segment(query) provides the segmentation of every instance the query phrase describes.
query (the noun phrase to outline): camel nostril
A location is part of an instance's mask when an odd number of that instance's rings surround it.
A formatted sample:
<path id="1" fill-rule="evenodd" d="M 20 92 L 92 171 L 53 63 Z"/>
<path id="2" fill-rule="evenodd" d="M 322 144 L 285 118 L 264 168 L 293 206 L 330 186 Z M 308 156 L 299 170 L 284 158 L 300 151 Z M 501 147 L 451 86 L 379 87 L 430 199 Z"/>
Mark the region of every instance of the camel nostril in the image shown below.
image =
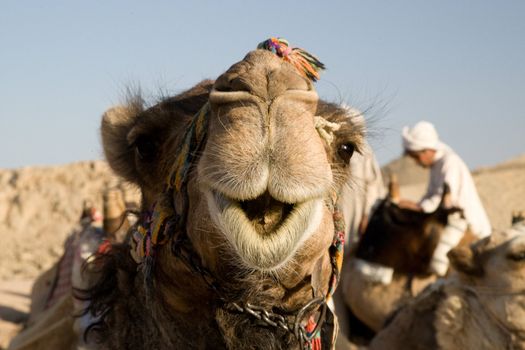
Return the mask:
<path id="1" fill-rule="evenodd" d="M 228 79 L 221 79 L 217 81 L 215 85 L 214 90 L 220 92 L 235 92 L 237 91 L 252 92 L 252 88 L 249 82 L 239 77 L 236 77 Z"/>
<path id="2" fill-rule="evenodd" d="M 240 205 L 247 217 L 253 224 L 257 232 L 261 234 L 270 233 L 276 230 L 286 219 L 293 209 L 295 205 L 281 202 L 275 199 L 267 192 L 253 200 L 241 201 Z"/>

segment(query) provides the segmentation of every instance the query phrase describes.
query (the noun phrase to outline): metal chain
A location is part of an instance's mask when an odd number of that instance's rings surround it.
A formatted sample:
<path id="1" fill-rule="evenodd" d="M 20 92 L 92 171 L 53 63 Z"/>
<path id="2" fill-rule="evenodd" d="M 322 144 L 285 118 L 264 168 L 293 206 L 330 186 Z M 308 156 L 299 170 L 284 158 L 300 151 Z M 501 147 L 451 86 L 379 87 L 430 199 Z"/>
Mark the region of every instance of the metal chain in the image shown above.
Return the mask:
<path id="1" fill-rule="evenodd" d="M 300 309 L 294 318 L 294 322 L 288 322 L 284 316 L 268 311 L 264 308 L 247 303 L 243 306 L 233 302 L 226 303 L 227 308 L 236 312 L 248 314 L 267 325 L 277 328 L 280 328 L 294 335 L 303 348 L 304 349 L 310 349 L 312 341 L 321 327 L 325 320 L 327 304 L 324 297 L 321 297 L 313 299 Z M 305 327 L 301 324 L 304 316 L 313 306 L 320 306 L 321 308 L 319 317 L 316 323 L 315 329 L 310 332 L 306 331 Z"/>
<path id="2" fill-rule="evenodd" d="M 247 303 L 243 307 L 237 303 L 233 302 L 230 302 L 225 305 L 227 309 L 241 313 L 245 313 L 250 315 L 261 321 L 265 324 L 273 327 L 280 328 L 288 332 L 291 332 L 291 328 L 288 323 L 285 317 L 281 315 L 268 311 L 264 308 Z"/>
<path id="3" fill-rule="evenodd" d="M 250 303 L 240 304 L 235 302 L 227 301 L 221 292 L 219 287 L 212 273 L 200 264 L 191 250 L 184 247 L 186 239 L 185 234 L 180 234 L 180 236 L 173 240 L 171 247 L 173 254 L 181 259 L 184 264 L 191 270 L 200 275 L 205 283 L 218 297 L 220 301 L 224 303 L 226 310 L 247 314 L 269 326 L 282 329 L 294 335 L 304 349 L 309 349 L 313 338 L 320 329 L 325 320 L 326 310 L 327 306 L 325 297 L 320 297 L 314 298 L 306 304 L 294 315 L 288 315 L 293 318 L 293 322 L 287 321 L 286 316 L 271 312 L 260 306 L 253 305 Z M 315 329 L 311 332 L 307 332 L 304 325 L 301 324 L 308 311 L 316 308 L 321 306 L 320 315 L 316 323 Z"/>

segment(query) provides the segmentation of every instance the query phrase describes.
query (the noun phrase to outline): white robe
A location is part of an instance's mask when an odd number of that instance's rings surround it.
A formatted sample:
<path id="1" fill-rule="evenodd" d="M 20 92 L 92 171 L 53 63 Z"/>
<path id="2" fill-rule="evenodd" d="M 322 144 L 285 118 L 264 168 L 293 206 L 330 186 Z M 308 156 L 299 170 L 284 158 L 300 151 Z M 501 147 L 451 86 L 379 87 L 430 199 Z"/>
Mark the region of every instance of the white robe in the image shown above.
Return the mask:
<path id="1" fill-rule="evenodd" d="M 358 229 L 364 215 L 369 216 L 374 207 L 385 195 L 385 190 L 379 165 L 370 147 L 366 144 L 362 154 L 357 153 L 352 156 L 348 170 L 348 181 L 344 184 L 339 197 L 338 204 L 343 216 L 345 227 L 345 255 L 356 245 L 359 239 Z M 342 283 L 340 287 L 336 289 L 331 307 L 335 312 L 338 318 L 341 339 L 348 339 L 349 333 L 349 317 L 346 308 L 347 308 L 342 295 Z M 346 260 L 342 262 L 345 264 Z"/>
<path id="2" fill-rule="evenodd" d="M 466 165 L 456 153 L 448 146 L 443 143 L 440 143 L 436 152 L 433 164 L 430 169 L 430 181 L 425 195 L 421 200 L 419 204 L 425 212 L 432 212 L 437 209 L 442 197 L 443 187 L 445 182 L 449 185 L 452 205 L 463 209 L 465 218 L 468 223 L 473 234 L 480 238 L 488 236 L 492 231 L 490 222 L 477 192 L 473 179 L 469 170 Z"/>
<path id="3" fill-rule="evenodd" d="M 363 154 L 354 154 L 350 161 L 348 182 L 344 185 L 340 195 L 339 204 L 345 224 L 345 246 L 353 245 L 359 240 L 358 229 L 363 216 L 368 216 L 378 201 L 384 198 L 386 193 L 379 165 L 370 147 L 366 145 Z"/>

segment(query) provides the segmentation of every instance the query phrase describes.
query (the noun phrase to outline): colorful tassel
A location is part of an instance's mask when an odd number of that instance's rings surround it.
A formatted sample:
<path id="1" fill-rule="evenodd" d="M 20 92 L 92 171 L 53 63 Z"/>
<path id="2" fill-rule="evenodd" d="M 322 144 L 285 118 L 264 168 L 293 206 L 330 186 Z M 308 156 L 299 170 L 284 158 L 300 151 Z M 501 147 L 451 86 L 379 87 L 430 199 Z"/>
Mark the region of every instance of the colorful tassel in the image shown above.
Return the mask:
<path id="1" fill-rule="evenodd" d="M 313 55 L 301 48 L 291 48 L 287 40 L 282 38 L 277 38 L 273 37 L 260 43 L 257 47 L 259 49 L 264 49 L 272 52 L 286 61 L 294 65 L 301 74 L 314 82 L 318 80 L 320 76 L 319 74 L 320 70 L 325 70 L 325 65 L 321 62 Z"/>
<path id="2" fill-rule="evenodd" d="M 306 333 L 307 332 L 306 336 L 312 340 L 310 342 L 306 344 L 305 348 L 309 350 L 322 350 L 321 339 L 321 334 L 320 329 L 315 332 L 317 333 L 313 334 L 317 324 L 312 315 L 309 319 L 305 328 Z"/>

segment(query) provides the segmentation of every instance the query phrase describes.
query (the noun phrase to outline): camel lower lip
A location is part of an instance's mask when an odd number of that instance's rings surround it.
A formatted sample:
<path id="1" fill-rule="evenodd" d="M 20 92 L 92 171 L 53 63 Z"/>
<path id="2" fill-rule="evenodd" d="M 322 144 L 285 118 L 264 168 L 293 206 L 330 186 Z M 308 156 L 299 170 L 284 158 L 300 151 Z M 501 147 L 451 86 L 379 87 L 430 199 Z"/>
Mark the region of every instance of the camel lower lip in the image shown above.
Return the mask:
<path id="1" fill-rule="evenodd" d="M 290 212 L 275 230 L 264 235 L 258 233 L 241 206 L 240 202 L 231 199 L 216 191 L 210 189 L 205 191 L 212 219 L 225 236 L 244 264 L 252 269 L 272 271 L 284 265 L 293 255 L 305 240 L 311 236 L 317 229 L 321 223 L 323 200 L 318 198 L 295 204 Z"/>

